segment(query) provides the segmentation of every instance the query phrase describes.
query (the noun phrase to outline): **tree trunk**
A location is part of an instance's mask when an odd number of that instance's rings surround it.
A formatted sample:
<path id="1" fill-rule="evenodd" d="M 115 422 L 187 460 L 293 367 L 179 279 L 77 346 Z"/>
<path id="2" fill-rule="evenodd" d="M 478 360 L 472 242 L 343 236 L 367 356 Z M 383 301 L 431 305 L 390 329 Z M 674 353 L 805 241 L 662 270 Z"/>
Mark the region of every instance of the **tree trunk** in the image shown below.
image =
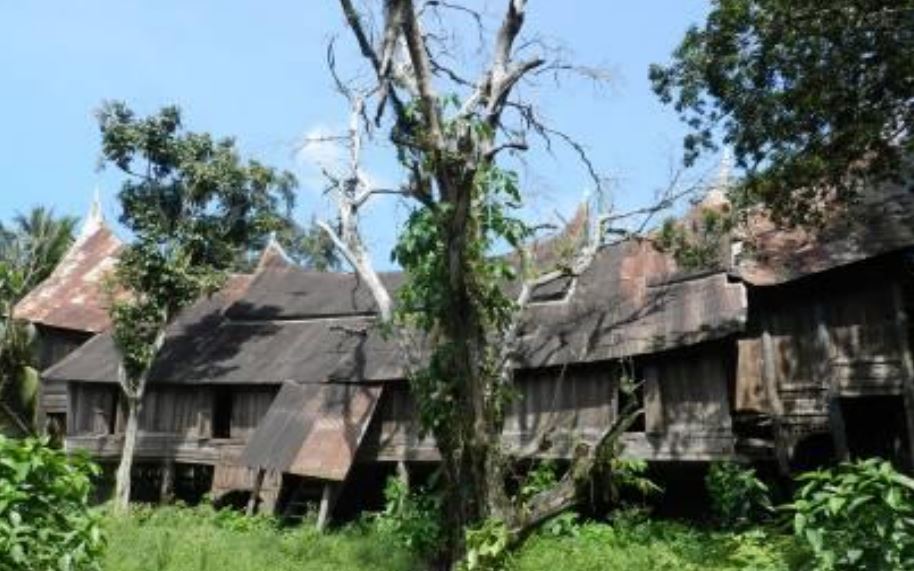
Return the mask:
<path id="1" fill-rule="evenodd" d="M 136 442 L 138 434 L 138 424 L 140 401 L 137 397 L 128 396 L 126 400 L 127 406 L 127 417 L 121 459 L 116 476 L 116 484 L 114 498 L 114 508 L 117 513 L 125 514 L 128 510 L 131 487 L 131 473 Z"/>

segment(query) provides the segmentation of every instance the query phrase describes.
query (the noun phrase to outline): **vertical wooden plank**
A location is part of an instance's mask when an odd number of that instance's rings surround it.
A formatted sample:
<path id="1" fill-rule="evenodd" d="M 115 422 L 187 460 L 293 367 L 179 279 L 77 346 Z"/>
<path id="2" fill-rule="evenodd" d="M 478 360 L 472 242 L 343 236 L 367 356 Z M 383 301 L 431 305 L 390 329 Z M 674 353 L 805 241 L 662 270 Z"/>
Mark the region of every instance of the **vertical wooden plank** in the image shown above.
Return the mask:
<path id="1" fill-rule="evenodd" d="M 663 404 L 662 404 L 659 373 L 659 367 L 655 364 L 645 365 L 643 370 L 644 380 L 644 401 L 645 429 L 646 433 L 662 433 L 664 429 Z"/>
<path id="2" fill-rule="evenodd" d="M 909 462 L 914 463 L 914 359 L 911 352 L 910 341 L 908 337 L 908 317 L 904 306 L 903 297 L 900 285 L 896 282 L 892 288 L 895 319 L 895 327 L 902 358 L 904 405 L 910 458 Z"/>
<path id="3" fill-rule="evenodd" d="M 780 472 L 785 475 L 789 474 L 789 456 L 785 440 L 782 420 L 784 412 L 783 406 L 778 390 L 776 374 L 774 347 L 767 318 L 763 316 L 761 320 L 762 324 L 762 371 L 764 383 L 767 390 L 768 398 L 773 411 L 773 421 L 775 440 L 775 452 Z"/>
<path id="4" fill-rule="evenodd" d="M 849 455 L 845 422 L 840 404 L 837 384 L 831 373 L 830 359 L 832 355 L 830 335 L 825 317 L 825 310 L 821 301 L 814 304 L 814 312 L 816 331 L 816 348 L 813 368 L 817 380 L 826 385 L 827 405 L 829 424 L 837 457 L 842 460 L 848 459 Z"/>

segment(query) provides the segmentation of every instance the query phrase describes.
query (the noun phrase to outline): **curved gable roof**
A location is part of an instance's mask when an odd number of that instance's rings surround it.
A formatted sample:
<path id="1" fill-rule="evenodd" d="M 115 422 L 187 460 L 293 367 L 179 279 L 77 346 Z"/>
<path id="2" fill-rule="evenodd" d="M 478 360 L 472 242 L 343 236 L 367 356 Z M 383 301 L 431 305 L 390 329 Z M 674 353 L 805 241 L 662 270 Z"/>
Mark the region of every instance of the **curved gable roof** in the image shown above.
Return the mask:
<path id="1" fill-rule="evenodd" d="M 105 278 L 113 268 L 124 243 L 106 226 L 100 223 L 89 233 L 81 235 L 70 248 L 50 275 L 46 279 L 19 301 L 14 309 L 14 317 L 50 327 L 95 333 L 108 329 L 110 325 L 104 282 Z"/>

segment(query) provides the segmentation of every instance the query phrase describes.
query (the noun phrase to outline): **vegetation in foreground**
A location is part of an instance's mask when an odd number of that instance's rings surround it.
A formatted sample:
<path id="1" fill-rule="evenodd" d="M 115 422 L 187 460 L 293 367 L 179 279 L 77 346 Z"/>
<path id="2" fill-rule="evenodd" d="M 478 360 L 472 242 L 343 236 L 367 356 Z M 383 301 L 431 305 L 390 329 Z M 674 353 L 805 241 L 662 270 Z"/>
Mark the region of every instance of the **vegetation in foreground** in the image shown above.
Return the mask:
<path id="1" fill-rule="evenodd" d="M 107 571 L 274 571 L 297 570 L 410 570 L 423 568 L 422 562 L 379 527 L 366 520 L 323 535 L 307 525 L 283 529 L 267 518 L 248 518 L 229 512 L 216 512 L 209 508 L 169 507 L 137 510 L 128 518 L 111 518 L 106 524 L 110 544 L 103 568 Z M 519 571 L 553 569 L 574 570 L 743 570 L 785 570 L 798 568 L 803 561 L 792 537 L 757 528 L 737 533 L 698 530 L 678 523 L 653 521 L 638 512 L 623 512 L 610 523 L 576 523 L 569 517 L 540 529 L 521 549 L 509 557 L 505 568 Z"/>

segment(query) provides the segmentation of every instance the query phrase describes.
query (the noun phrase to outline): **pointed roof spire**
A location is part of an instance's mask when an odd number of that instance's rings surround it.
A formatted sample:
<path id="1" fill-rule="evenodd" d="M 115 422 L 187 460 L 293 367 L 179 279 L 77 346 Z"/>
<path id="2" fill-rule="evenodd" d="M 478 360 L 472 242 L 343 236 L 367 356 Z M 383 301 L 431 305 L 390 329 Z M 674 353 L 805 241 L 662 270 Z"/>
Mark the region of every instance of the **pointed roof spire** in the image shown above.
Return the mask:
<path id="1" fill-rule="evenodd" d="M 725 205 L 729 205 L 729 200 L 727 196 L 727 192 L 732 185 L 732 174 L 734 163 L 733 155 L 730 148 L 726 148 L 721 157 L 717 174 L 709 186 L 707 191 L 701 202 L 702 206 L 708 208 L 717 208 Z"/>
<path id="2" fill-rule="evenodd" d="M 256 271 L 258 272 L 266 268 L 278 268 L 293 266 L 294 262 L 279 242 L 277 238 L 276 232 L 271 232 L 268 241 L 261 254 L 257 266 Z"/>
<path id="3" fill-rule="evenodd" d="M 95 233 L 102 228 L 105 224 L 104 216 L 102 211 L 100 189 L 96 186 L 94 192 L 93 200 L 90 207 L 89 211 L 84 220 L 77 241 L 84 240 Z"/>

